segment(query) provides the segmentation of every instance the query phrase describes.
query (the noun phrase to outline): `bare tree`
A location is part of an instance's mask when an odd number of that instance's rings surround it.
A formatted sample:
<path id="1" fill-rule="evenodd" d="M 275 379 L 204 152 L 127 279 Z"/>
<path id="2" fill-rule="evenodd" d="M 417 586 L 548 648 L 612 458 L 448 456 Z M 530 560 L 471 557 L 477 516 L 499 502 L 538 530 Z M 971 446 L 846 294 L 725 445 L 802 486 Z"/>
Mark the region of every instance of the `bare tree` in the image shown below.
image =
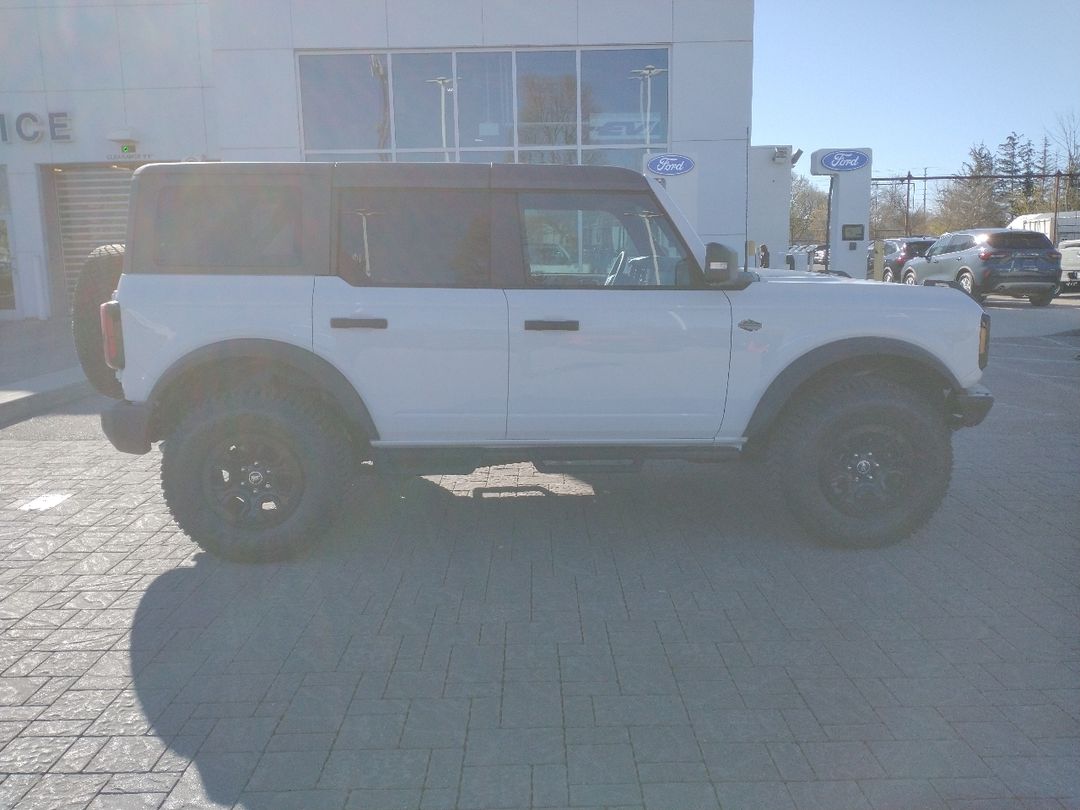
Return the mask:
<path id="1" fill-rule="evenodd" d="M 790 238 L 793 244 L 803 244 L 811 242 L 826 242 L 826 231 L 828 197 L 826 193 L 812 186 L 808 178 L 803 175 L 793 173 L 790 218 Z"/>
<path id="2" fill-rule="evenodd" d="M 1080 173 L 1080 116 L 1074 110 L 1066 114 L 1057 114 L 1056 119 L 1056 127 L 1049 137 L 1056 147 L 1060 150 L 1059 169 L 1066 173 Z M 1062 183 L 1059 210 L 1080 210 L 1080 177 L 1072 177 Z"/>

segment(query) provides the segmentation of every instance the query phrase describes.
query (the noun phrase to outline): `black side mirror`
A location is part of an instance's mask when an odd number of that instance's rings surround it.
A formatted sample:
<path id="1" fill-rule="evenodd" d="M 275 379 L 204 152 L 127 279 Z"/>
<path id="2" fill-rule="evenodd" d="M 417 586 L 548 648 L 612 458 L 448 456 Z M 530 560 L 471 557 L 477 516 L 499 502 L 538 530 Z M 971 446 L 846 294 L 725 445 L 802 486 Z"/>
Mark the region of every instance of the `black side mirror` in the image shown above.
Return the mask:
<path id="1" fill-rule="evenodd" d="M 708 286 L 723 289 L 743 289 L 757 278 L 756 274 L 739 270 L 738 262 L 738 254 L 730 248 L 719 243 L 711 242 L 706 245 L 706 258 L 704 272 L 705 281 Z"/>

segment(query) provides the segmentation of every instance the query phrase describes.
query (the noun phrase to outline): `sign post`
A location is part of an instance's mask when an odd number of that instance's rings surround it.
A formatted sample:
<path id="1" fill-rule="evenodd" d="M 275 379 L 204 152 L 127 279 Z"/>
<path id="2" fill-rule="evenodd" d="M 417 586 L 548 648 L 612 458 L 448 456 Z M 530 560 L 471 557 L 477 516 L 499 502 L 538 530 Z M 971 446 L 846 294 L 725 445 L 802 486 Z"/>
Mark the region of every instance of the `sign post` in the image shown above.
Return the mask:
<path id="1" fill-rule="evenodd" d="M 821 149 L 814 152 L 811 159 L 811 174 L 831 177 L 828 244 L 828 269 L 855 278 L 865 278 L 869 228 L 872 150 L 866 148 L 850 149 Z"/>

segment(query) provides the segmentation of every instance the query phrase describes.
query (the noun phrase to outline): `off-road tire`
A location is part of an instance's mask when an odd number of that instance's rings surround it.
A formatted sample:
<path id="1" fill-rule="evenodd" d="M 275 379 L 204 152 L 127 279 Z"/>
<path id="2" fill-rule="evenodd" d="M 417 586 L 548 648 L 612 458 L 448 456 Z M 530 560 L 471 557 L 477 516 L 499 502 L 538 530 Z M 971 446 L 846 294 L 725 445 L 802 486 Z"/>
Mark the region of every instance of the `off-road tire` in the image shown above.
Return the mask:
<path id="1" fill-rule="evenodd" d="M 161 479 L 165 500 L 177 524 L 203 549 L 222 558 L 239 561 L 274 561 L 301 555 L 311 549 L 338 512 L 353 472 L 348 437 L 337 418 L 325 408 L 295 393 L 254 390 L 225 393 L 206 402 L 184 417 L 162 444 Z M 257 502 L 262 498 L 278 500 L 274 508 Z M 262 484 L 273 484 L 275 489 L 266 495 L 261 489 Z M 227 465 L 233 468 L 227 475 L 222 471 Z"/>
<path id="2" fill-rule="evenodd" d="M 97 247 L 89 255 L 77 279 L 72 308 L 72 333 L 78 359 L 86 377 L 95 389 L 104 395 L 117 399 L 123 399 L 123 390 L 114 370 L 105 363 L 100 320 L 100 305 L 109 300 L 116 288 L 121 275 L 125 247 L 121 243 Z"/>
<path id="3" fill-rule="evenodd" d="M 769 446 L 768 467 L 770 479 L 777 483 L 795 520 L 827 543 L 850 547 L 875 547 L 905 538 L 923 525 L 938 507 L 948 487 L 952 469 L 951 432 L 940 409 L 919 393 L 886 379 L 870 376 L 846 378 L 804 394 L 786 410 Z M 856 470 L 866 465 L 870 480 Z"/>

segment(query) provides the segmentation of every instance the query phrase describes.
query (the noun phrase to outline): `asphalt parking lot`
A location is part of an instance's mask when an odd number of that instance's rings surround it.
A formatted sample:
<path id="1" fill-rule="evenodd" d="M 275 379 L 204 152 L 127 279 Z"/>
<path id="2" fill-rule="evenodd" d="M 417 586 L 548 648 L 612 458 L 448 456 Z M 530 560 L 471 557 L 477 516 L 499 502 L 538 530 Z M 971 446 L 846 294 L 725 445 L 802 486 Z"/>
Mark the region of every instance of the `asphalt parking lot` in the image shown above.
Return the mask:
<path id="1" fill-rule="evenodd" d="M 767 482 L 756 467 L 656 463 L 637 475 L 546 475 L 520 464 L 393 484 L 362 475 L 328 542 L 307 560 L 247 567 L 210 559 L 173 526 L 159 493 L 157 451 L 141 458 L 116 453 L 97 431 L 94 398 L 0 431 L 0 808 L 442 808 L 605 807 L 842 810 L 1080 808 L 1080 297 L 1040 310 L 1001 298 L 990 301 L 995 333 L 985 381 L 998 400 L 984 425 L 955 435 L 956 464 L 950 493 L 929 526 L 907 541 L 877 550 L 843 550 L 817 545 L 777 510 Z"/>

